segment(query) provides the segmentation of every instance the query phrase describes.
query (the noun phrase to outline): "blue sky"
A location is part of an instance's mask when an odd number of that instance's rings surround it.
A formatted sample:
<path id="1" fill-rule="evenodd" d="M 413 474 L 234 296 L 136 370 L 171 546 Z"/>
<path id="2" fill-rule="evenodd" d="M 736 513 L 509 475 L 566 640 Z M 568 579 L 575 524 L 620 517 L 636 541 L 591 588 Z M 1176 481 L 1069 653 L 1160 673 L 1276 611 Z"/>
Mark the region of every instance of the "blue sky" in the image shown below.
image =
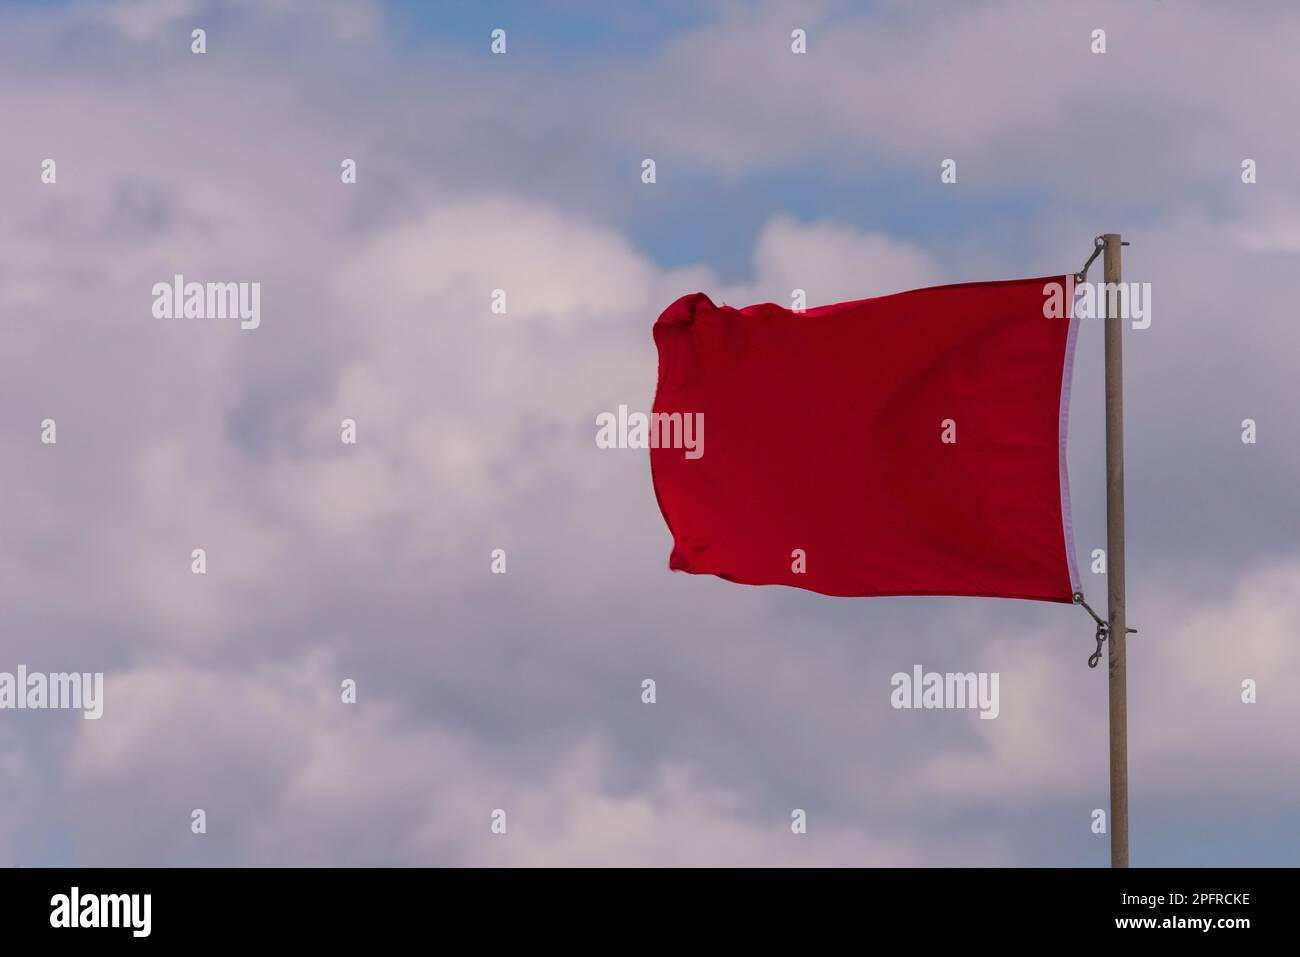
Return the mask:
<path id="1" fill-rule="evenodd" d="M 386 5 L 389 18 L 410 41 L 457 46 L 469 51 L 479 49 L 493 29 L 501 28 L 518 37 L 522 45 L 515 50 L 527 58 L 552 58 L 594 56 L 614 58 L 632 52 L 645 52 L 671 39 L 674 35 L 712 20 L 715 16 L 706 4 L 670 1 L 652 5 L 591 4 L 571 2 L 475 2 L 471 0 L 447 0 L 438 3 L 425 0 L 397 0 Z"/>

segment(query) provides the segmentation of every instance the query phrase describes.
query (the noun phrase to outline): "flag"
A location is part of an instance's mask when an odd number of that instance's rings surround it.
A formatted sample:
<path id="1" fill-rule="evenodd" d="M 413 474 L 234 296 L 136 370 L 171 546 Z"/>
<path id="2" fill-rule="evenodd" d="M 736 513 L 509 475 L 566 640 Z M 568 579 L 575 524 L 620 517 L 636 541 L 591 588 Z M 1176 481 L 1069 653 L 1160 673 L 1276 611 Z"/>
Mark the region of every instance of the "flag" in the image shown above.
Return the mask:
<path id="1" fill-rule="evenodd" d="M 964 595 L 1070 602 L 1079 588 L 1070 518 L 1066 450 L 1070 378 L 1077 323 L 1070 310 L 1072 283 L 1063 277 L 940 286 L 794 312 L 770 303 L 739 309 L 716 305 L 703 293 L 684 296 L 665 309 L 653 327 L 659 358 L 658 385 L 649 425 L 652 480 L 659 505 L 673 539 L 669 568 L 749 584 L 782 584 L 837 596 Z M 693 423 L 689 448 L 680 440 Z"/>

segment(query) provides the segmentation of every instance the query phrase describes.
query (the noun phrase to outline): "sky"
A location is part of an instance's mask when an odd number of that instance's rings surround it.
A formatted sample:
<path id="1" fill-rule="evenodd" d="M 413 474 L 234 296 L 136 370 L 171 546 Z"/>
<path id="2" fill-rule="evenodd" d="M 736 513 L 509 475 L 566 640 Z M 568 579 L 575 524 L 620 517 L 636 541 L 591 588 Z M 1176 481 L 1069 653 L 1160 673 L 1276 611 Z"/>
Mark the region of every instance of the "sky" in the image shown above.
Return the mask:
<path id="1" fill-rule="evenodd" d="M 652 322 L 673 299 L 700 290 L 725 303 L 784 302 L 800 287 L 812 306 L 940 283 L 1030 277 L 1078 270 L 1100 232 L 1123 233 L 1125 279 L 1152 284 L 1152 323 L 1125 340 L 1129 689 L 1131 861 L 1135 865 L 1294 865 L 1300 861 L 1300 548 L 1297 296 L 1300 284 L 1300 131 L 1293 122 L 1300 12 L 1293 4 L 1129 3 L 384 3 L 361 0 L 49 2 L 0 2 L 0 481 L 0 670 L 104 672 L 104 714 L 0 710 L 0 862 L 11 865 L 1105 866 L 1109 839 L 1091 826 L 1108 799 L 1105 669 L 1089 670 L 1093 625 L 1082 609 L 1045 603 L 955 598 L 841 599 L 668 572 L 669 534 L 657 509 L 644 450 L 597 448 L 595 416 L 622 404 L 648 410 L 657 376 Z M 1092 604 L 1104 605 L 1105 577 L 1088 569 L 1106 536 L 1101 327 L 1082 322 L 1068 448 L 1079 566 Z M 891 675 L 913 668 L 1000 673 L 1000 716 L 891 709 Z M 152 286 L 174 276 L 262 283 L 261 325 L 154 318 Z M 507 314 L 490 311 L 493 289 L 508 291 Z M 356 444 L 339 442 L 343 418 L 357 422 Z M 191 53 L 191 30 L 206 30 L 206 53 Z M 206 550 L 206 574 L 192 574 L 192 549 Z"/>

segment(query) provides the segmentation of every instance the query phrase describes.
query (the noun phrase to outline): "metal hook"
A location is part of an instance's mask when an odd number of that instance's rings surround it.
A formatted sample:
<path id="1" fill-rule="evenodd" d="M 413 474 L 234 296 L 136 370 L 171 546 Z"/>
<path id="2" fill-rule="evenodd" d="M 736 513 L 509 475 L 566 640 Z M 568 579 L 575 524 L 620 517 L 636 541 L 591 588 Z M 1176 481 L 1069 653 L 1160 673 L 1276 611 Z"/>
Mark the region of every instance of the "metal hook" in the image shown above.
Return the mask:
<path id="1" fill-rule="evenodd" d="M 1089 657 L 1088 662 L 1089 668 L 1095 668 L 1099 662 L 1102 655 L 1103 647 L 1107 637 L 1109 629 L 1107 624 L 1103 622 L 1098 624 L 1095 635 L 1097 644 L 1095 652 Z"/>
<path id="2" fill-rule="evenodd" d="M 1087 272 L 1091 265 L 1104 249 L 1105 243 L 1104 237 L 1100 235 L 1094 238 L 1094 250 L 1080 271 L 1073 275 L 1077 284 L 1086 281 Z"/>
<path id="3" fill-rule="evenodd" d="M 1109 636 L 1109 624 L 1104 620 L 1089 606 L 1081 592 L 1075 592 L 1072 596 L 1073 603 L 1080 605 L 1089 613 L 1096 623 L 1097 627 L 1095 636 L 1097 643 L 1096 651 L 1089 657 L 1088 662 L 1090 668 L 1095 668 L 1101 657 L 1103 645 Z M 1126 633 L 1135 634 L 1138 629 L 1125 627 Z"/>

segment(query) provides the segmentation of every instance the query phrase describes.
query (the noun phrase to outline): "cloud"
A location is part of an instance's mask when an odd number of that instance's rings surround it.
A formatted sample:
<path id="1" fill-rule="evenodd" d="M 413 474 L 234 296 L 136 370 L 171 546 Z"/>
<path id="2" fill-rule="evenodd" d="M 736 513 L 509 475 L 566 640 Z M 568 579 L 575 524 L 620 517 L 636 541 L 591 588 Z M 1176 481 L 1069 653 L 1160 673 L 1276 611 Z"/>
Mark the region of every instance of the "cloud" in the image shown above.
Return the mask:
<path id="1" fill-rule="evenodd" d="M 318 654 L 298 665 L 250 672 L 147 667 L 115 678 L 113 720 L 79 734 L 68 760 L 69 804 L 79 808 L 78 836 L 84 864 L 104 863 L 134 856 L 186 864 L 338 864 L 587 866 L 761 864 L 785 861 L 806 864 L 899 864 L 913 861 L 913 851 L 897 838 L 873 838 L 841 825 L 815 826 L 808 837 L 792 835 L 788 819 L 763 820 L 742 796 L 710 782 L 708 776 L 686 764 L 662 763 L 646 788 L 619 794 L 606 783 L 613 755 L 595 739 L 582 739 L 537 777 L 511 775 L 508 761 L 480 742 L 442 729 L 404 724 L 391 703 L 365 699 L 347 706 L 337 698 L 338 668 Z M 192 834 L 190 813 L 195 807 L 205 811 L 208 833 Z M 489 827 L 496 809 L 506 810 L 507 833 L 495 836 Z"/>
<path id="2" fill-rule="evenodd" d="M 767 223 L 759 236 L 754 259 L 760 288 L 781 289 L 781 299 L 788 299 L 790 288 L 806 288 L 810 303 L 822 304 L 863 298 L 941 283 L 942 274 L 936 263 L 922 251 L 913 246 L 879 234 L 865 234 L 858 230 L 829 223 L 803 225 L 788 216 L 778 216 Z"/>
<path id="3" fill-rule="evenodd" d="M 977 190 L 1048 183 L 1097 201 L 1185 197 L 1187 184 L 1234 183 L 1243 157 L 1266 153 L 1287 168 L 1300 158 L 1300 137 L 1277 121 L 1269 90 L 1300 32 L 1300 20 L 1288 4 L 1265 4 L 1249 23 L 1215 4 L 1092 4 L 1085 10 L 1011 0 L 950 9 L 941 17 L 907 3 L 887 3 L 873 16 L 862 16 L 849 4 L 820 4 L 795 12 L 780 2 L 746 6 L 669 43 L 619 90 L 623 134 L 660 153 L 729 172 L 804 164 L 852 170 L 861 178 L 920 163 L 937 183 L 940 161 L 952 156 Z M 1122 176 L 1107 164 L 1104 143 L 1123 143 Z M 795 26 L 808 31 L 808 53 L 792 54 L 789 36 Z M 1107 33 L 1107 52 L 1092 53 L 1093 30 Z M 1206 50 L 1215 51 L 1215 69 L 1204 69 Z"/>

